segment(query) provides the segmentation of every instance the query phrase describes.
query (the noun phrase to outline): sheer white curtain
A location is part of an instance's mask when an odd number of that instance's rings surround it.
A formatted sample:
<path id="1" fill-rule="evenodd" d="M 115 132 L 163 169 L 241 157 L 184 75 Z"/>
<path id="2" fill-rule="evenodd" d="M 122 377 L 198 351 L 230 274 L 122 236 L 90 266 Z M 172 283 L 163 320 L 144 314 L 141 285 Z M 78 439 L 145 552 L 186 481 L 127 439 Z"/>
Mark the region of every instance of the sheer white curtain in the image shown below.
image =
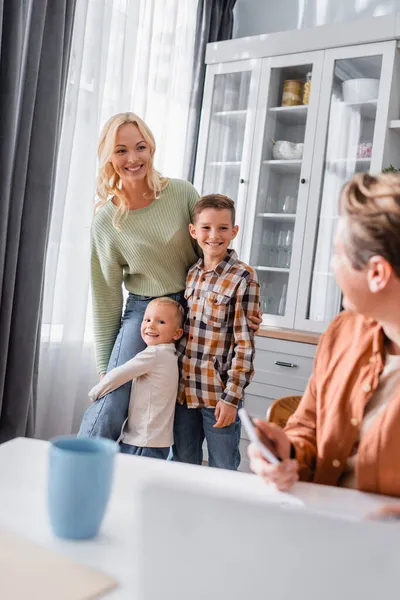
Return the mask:
<path id="1" fill-rule="evenodd" d="M 104 122 L 114 113 L 131 110 L 139 114 L 150 126 L 157 141 L 156 166 L 166 176 L 181 177 L 183 173 L 186 129 L 192 80 L 193 55 L 196 25 L 197 0 L 80 0 L 77 5 L 73 45 L 59 159 L 45 280 L 42 335 L 40 359 L 36 436 L 45 439 L 57 434 L 76 432 L 88 402 L 87 393 L 98 377 L 95 369 L 89 291 L 89 239 L 96 171 L 96 149 L 99 132 Z"/>

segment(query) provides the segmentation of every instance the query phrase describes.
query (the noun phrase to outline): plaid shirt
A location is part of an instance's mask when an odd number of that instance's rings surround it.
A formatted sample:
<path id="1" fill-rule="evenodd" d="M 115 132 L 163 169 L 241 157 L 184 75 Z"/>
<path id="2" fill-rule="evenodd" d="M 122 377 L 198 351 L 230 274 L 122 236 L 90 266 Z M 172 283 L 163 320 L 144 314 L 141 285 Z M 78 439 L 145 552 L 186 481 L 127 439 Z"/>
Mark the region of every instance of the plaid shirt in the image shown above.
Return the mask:
<path id="1" fill-rule="evenodd" d="M 254 335 L 248 326 L 248 316 L 258 316 L 259 308 L 259 286 L 254 270 L 240 261 L 233 250 L 228 250 L 227 256 L 214 270 L 204 271 L 202 258 L 192 266 L 187 275 L 185 296 L 188 304 L 188 313 L 184 328 L 184 335 L 178 347 L 178 354 L 182 374 L 177 402 L 183 404 L 185 399 L 189 408 L 208 407 L 215 407 L 219 400 L 236 407 L 243 398 L 245 387 L 249 384 L 254 372 L 253 366 L 254 352 Z"/>

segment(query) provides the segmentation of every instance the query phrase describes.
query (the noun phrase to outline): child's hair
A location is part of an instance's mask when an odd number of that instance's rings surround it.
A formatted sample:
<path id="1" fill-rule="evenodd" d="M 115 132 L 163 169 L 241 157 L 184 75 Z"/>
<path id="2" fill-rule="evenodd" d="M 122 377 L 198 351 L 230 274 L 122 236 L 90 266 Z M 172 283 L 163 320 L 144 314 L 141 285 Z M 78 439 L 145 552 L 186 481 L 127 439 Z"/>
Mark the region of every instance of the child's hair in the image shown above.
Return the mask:
<path id="1" fill-rule="evenodd" d="M 340 203 L 341 214 L 346 218 L 347 223 L 344 242 L 347 254 L 353 267 L 360 270 L 366 265 L 371 257 L 375 255 L 381 256 L 389 262 L 398 277 L 400 277 L 400 175 L 390 174 L 381 174 L 373 176 L 365 173 L 358 173 L 344 186 L 341 194 Z"/>
<path id="2" fill-rule="evenodd" d="M 196 222 L 199 216 L 204 210 L 210 208 L 218 210 L 226 209 L 230 211 L 232 219 L 232 225 L 236 224 L 235 223 L 235 205 L 233 200 L 228 197 L 224 195 L 218 194 L 210 194 L 201 197 L 195 205 L 193 212 L 193 223 L 197 223 Z"/>
<path id="3" fill-rule="evenodd" d="M 184 310 L 182 306 L 179 302 L 168 296 L 164 296 L 153 299 L 148 306 L 153 303 L 164 304 L 168 304 L 176 308 L 177 318 L 177 323 L 180 329 L 182 327 L 185 315 Z"/>

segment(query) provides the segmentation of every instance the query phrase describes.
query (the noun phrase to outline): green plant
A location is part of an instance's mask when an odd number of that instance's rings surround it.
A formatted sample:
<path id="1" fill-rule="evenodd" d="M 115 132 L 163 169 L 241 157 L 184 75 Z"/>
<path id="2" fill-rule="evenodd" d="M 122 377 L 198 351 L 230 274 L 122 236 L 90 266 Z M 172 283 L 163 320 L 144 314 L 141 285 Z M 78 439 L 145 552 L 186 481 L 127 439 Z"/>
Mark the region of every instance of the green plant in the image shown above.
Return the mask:
<path id="1" fill-rule="evenodd" d="M 391 164 L 387 167 L 383 169 L 382 170 L 383 173 L 392 172 L 400 172 L 400 168 L 396 168 Z"/>

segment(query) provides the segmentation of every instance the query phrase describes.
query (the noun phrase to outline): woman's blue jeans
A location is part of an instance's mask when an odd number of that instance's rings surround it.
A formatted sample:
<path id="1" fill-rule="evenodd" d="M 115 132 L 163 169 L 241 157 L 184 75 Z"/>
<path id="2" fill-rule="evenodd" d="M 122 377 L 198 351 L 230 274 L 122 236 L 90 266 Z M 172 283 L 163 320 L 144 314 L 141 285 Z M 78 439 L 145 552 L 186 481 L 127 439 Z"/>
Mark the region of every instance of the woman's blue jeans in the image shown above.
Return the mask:
<path id="1" fill-rule="evenodd" d="M 102 436 L 116 441 L 120 436 L 122 426 L 127 416 L 132 382 L 128 382 L 107 395 L 91 404 L 84 414 L 78 435 L 80 437 Z M 141 337 L 140 330 L 146 307 L 153 298 L 145 296 L 140 296 L 130 293 L 128 297 L 119 332 L 116 339 L 107 368 L 107 372 L 112 369 L 125 363 L 146 347 Z M 184 305 L 184 299 L 183 292 L 168 295 Z"/>

